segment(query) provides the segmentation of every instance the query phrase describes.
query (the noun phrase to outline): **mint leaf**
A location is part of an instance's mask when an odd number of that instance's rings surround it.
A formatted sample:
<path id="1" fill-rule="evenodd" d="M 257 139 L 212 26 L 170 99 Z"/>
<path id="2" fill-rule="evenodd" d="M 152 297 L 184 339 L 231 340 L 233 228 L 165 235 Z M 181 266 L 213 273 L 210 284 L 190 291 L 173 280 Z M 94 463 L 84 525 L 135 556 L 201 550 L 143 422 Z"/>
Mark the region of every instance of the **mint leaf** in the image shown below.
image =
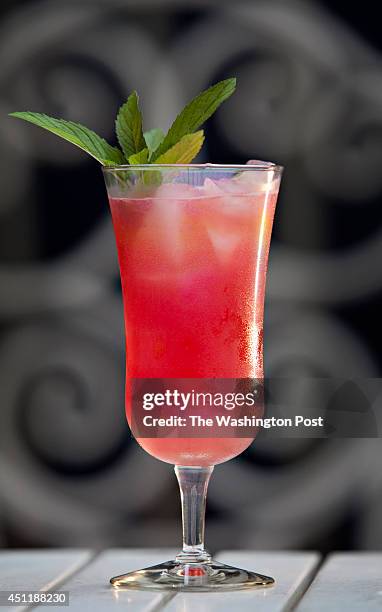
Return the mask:
<path id="1" fill-rule="evenodd" d="M 142 127 L 142 115 L 139 108 L 139 100 L 136 90 L 128 98 L 128 100 L 119 109 L 116 121 L 116 132 L 119 143 L 127 160 L 132 155 L 139 152 L 147 146 L 143 136 Z"/>
<path id="2" fill-rule="evenodd" d="M 29 112 L 17 112 L 9 114 L 11 116 L 25 120 L 45 129 L 55 134 L 77 146 L 99 161 L 103 165 L 117 165 L 123 163 L 124 159 L 121 151 L 117 148 L 113 147 L 91 130 L 79 124 L 61 119 L 52 118 L 44 114 Z"/>
<path id="3" fill-rule="evenodd" d="M 147 147 L 141 151 L 132 155 L 129 156 L 128 161 L 130 165 L 136 165 L 147 164 L 148 161 L 149 151 Z"/>
<path id="4" fill-rule="evenodd" d="M 149 156 L 151 156 L 156 150 L 163 140 L 165 136 L 163 131 L 158 128 L 154 128 L 144 133 L 144 138 L 149 151 Z"/>
<path id="5" fill-rule="evenodd" d="M 168 132 L 164 139 L 152 157 L 152 161 L 156 161 L 162 154 L 173 146 L 178 142 L 186 135 L 194 132 L 215 112 L 222 102 L 232 95 L 236 86 L 236 78 L 230 78 L 219 82 L 200 94 L 189 103 L 177 117 Z"/>
<path id="6" fill-rule="evenodd" d="M 192 134 L 188 134 L 184 136 L 174 145 L 156 159 L 155 164 L 185 164 L 190 163 L 199 152 L 204 142 L 204 132 L 202 130 Z"/>

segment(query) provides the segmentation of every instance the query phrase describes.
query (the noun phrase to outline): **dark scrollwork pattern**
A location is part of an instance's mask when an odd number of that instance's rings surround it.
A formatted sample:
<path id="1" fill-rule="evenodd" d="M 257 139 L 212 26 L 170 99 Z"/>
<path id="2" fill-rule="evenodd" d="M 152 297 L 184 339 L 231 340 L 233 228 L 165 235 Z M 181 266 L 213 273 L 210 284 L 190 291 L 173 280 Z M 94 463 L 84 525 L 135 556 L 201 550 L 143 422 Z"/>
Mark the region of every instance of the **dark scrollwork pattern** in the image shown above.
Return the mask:
<path id="1" fill-rule="evenodd" d="M 208 126 L 205 158 L 221 162 L 259 157 L 278 160 L 287 167 L 276 223 L 268 285 L 266 363 L 268 376 L 292 373 L 296 376 L 378 376 L 374 347 L 360 317 L 355 321 L 352 305 L 356 303 L 372 312 L 382 286 L 380 260 L 382 248 L 381 214 L 376 205 L 382 194 L 382 77 L 379 54 L 333 16 L 312 2 L 188 3 L 186 12 L 181 1 L 124 2 L 117 0 L 13 3 L 3 14 L 0 29 L 0 112 L 28 108 L 80 120 L 112 140 L 112 120 L 119 103 L 133 87 L 140 92 L 147 126 L 166 125 L 186 99 L 221 76 L 238 75 L 240 86 L 235 96 Z M 18 541 L 34 544 L 119 544 L 122 531 L 129 543 L 155 545 L 175 542 L 176 530 L 166 521 L 168 491 L 173 491 L 172 504 L 177 504 L 170 470 L 141 451 L 130 439 L 123 413 L 123 328 L 114 243 L 101 181 L 92 186 L 96 168 L 80 152 L 33 128 L 11 121 L 0 122 L 0 251 L 3 259 L 0 265 L 0 544 L 16 532 Z M 263 440 L 241 457 L 216 470 L 209 500 L 218 517 L 209 527 L 210 546 L 217 547 L 224 534 L 224 546 L 297 547 L 323 542 L 347 519 L 349 507 L 357 509 L 358 528 L 351 544 L 360 547 L 382 546 L 379 516 L 382 502 L 381 472 L 366 467 L 380 462 L 380 440 L 300 440 Z M 297 388 L 296 405 L 306 405 L 304 390 Z M 64 201 L 56 189 L 64 191 L 69 205 L 63 210 Z M 167 502 L 158 519 L 158 507 Z M 146 517 L 141 529 L 139 515 Z"/>

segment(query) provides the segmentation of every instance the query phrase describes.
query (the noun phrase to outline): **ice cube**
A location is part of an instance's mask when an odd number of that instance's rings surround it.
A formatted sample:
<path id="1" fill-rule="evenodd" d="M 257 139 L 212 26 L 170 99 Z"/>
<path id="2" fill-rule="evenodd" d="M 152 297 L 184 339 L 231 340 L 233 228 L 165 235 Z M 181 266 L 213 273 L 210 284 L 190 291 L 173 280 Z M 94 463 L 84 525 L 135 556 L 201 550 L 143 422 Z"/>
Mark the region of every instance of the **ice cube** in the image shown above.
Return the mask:
<path id="1" fill-rule="evenodd" d="M 220 231 L 216 228 L 209 227 L 207 231 L 210 238 L 212 244 L 215 250 L 216 256 L 220 262 L 225 263 L 231 258 L 233 254 L 240 242 L 240 234 L 239 232 L 223 230 Z"/>
<path id="2" fill-rule="evenodd" d="M 203 187 L 204 194 L 208 196 L 213 195 L 220 195 L 225 192 L 224 191 L 220 185 L 215 181 L 209 178 L 206 178 L 204 182 Z"/>
<path id="3" fill-rule="evenodd" d="M 206 197 L 220 197 L 217 203 L 219 209 L 215 208 L 215 214 L 235 216 L 250 215 L 253 211 L 253 199 L 247 196 L 251 195 L 246 187 L 230 178 L 223 178 L 216 180 L 208 178 L 204 181 L 203 190 Z"/>
<path id="4" fill-rule="evenodd" d="M 263 194 L 270 191 L 275 191 L 277 188 L 277 182 L 278 180 L 275 176 L 275 172 L 270 169 L 268 170 L 244 170 L 236 175 L 232 180 L 235 184 L 237 188 L 248 194 Z M 247 165 L 251 165 L 248 161 Z"/>
<path id="5" fill-rule="evenodd" d="M 203 186 L 205 195 L 239 194 L 243 194 L 244 192 L 242 184 L 237 184 L 233 179 L 229 178 L 214 179 L 206 178 Z"/>

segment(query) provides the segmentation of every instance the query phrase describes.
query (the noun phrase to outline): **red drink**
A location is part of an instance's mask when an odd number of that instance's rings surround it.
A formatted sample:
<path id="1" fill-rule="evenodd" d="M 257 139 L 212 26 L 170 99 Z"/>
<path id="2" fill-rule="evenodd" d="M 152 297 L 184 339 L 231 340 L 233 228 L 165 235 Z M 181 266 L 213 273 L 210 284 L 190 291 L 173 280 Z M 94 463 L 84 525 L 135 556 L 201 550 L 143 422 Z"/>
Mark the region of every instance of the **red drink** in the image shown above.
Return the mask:
<path id="1" fill-rule="evenodd" d="M 214 181 L 207 179 L 200 188 L 182 184 L 166 184 L 152 191 L 149 197 L 109 197 L 117 243 L 124 302 L 127 356 L 126 363 L 126 416 L 131 423 L 130 378 L 263 378 L 262 350 L 264 293 L 268 253 L 279 180 L 270 185 L 268 170 L 260 182 L 258 173 L 252 175 Z M 208 466 L 223 462 L 241 453 L 252 442 L 250 438 L 137 438 L 140 445 L 148 452 L 159 459 L 174 464 Z"/>

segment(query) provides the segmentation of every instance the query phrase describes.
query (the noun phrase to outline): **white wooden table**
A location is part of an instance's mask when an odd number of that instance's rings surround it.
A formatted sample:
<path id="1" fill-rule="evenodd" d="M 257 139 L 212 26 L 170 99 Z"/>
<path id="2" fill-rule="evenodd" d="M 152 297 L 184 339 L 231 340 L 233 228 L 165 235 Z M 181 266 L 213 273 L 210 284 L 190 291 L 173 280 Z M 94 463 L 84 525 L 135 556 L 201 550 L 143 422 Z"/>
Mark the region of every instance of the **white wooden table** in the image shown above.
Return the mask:
<path id="1" fill-rule="evenodd" d="M 318 553 L 302 552 L 267 552 L 233 551 L 222 552 L 215 557 L 222 561 L 271 575 L 277 580 L 274 587 L 249 591 L 219 593 L 181 593 L 116 590 L 109 586 L 108 578 L 119 573 L 160 562 L 173 556 L 174 550 L 118 549 L 97 553 L 91 551 L 62 549 L 39 551 L 0 551 L 0 590 L 41 590 L 45 591 L 64 590 L 70 593 L 70 607 L 59 606 L 49 609 L 73 612 L 101 612 L 126 609 L 136 612 L 243 612 L 249 611 L 264 612 L 280 612 L 294 609 L 298 612 L 355 612 L 382 611 L 382 553 L 344 553 L 332 555 L 322 564 Z M 32 607 L 0 607 L 0 612 L 25 611 Z M 33 608 L 41 611 L 44 607 Z"/>

